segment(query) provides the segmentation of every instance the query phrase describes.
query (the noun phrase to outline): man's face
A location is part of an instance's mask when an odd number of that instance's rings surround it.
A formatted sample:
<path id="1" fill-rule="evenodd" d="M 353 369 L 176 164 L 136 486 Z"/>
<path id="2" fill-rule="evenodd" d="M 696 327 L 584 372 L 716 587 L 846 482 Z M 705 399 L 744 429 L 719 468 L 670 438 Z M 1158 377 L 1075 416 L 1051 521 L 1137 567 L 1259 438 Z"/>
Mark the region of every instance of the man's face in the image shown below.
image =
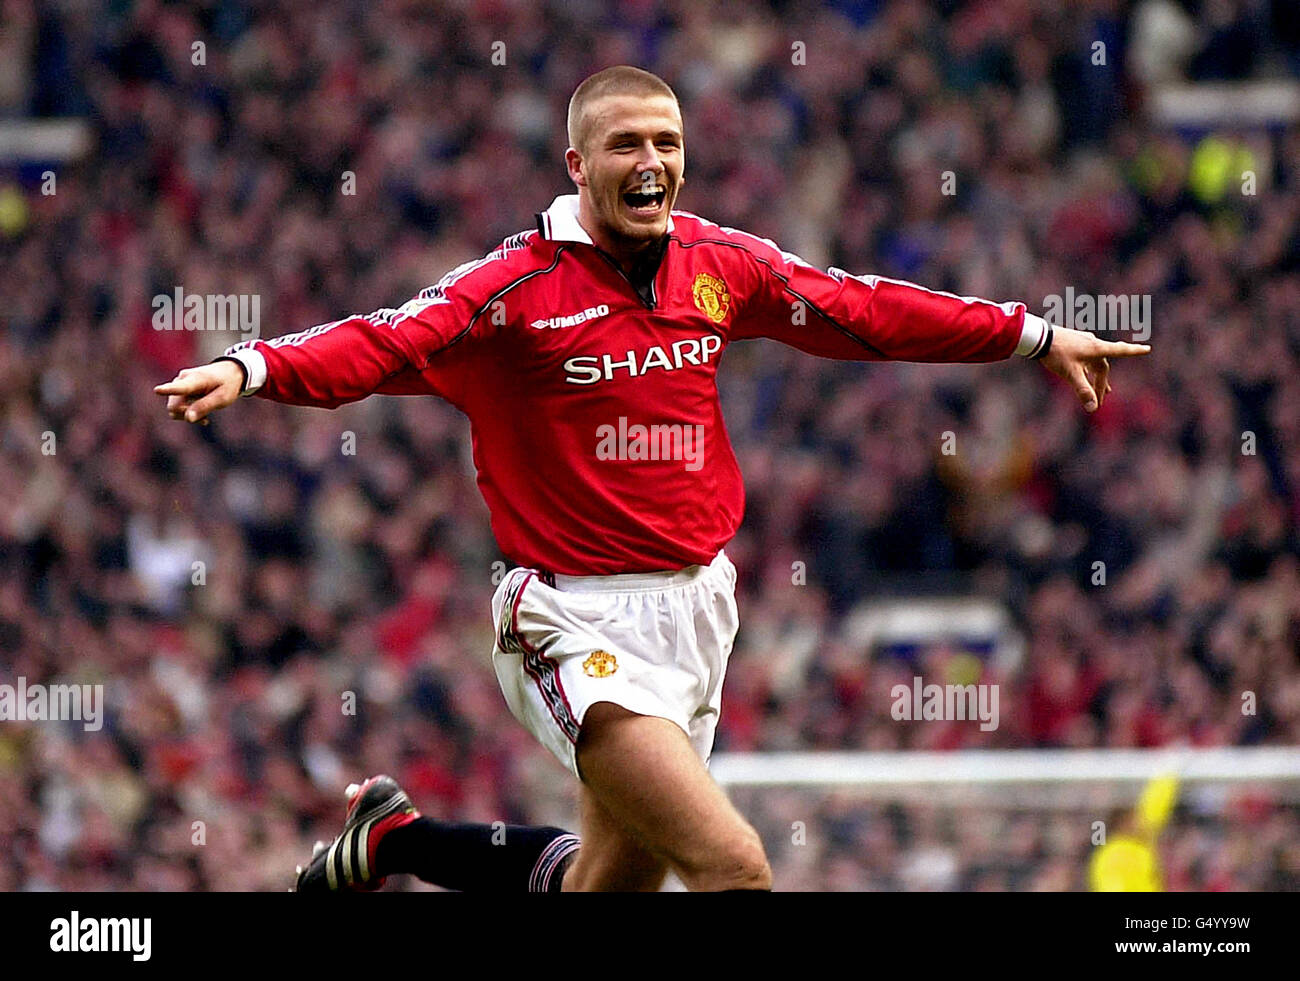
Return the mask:
<path id="1" fill-rule="evenodd" d="M 666 233 L 668 218 L 683 181 L 684 151 L 681 116 L 676 101 L 666 96 L 612 95 L 590 104 L 585 154 L 571 148 L 565 156 L 571 175 L 590 204 L 590 216 L 612 240 L 632 245 L 656 241 Z"/>

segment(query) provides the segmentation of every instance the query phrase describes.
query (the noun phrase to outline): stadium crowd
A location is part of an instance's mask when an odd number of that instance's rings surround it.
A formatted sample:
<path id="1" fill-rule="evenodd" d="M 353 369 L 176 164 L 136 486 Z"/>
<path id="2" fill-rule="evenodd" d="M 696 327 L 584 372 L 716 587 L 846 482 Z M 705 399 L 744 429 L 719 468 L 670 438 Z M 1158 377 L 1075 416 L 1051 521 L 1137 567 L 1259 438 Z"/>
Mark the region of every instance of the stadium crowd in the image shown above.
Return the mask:
<path id="1" fill-rule="evenodd" d="M 1151 297 L 1150 357 L 1117 365 L 1107 405 L 1089 417 L 1065 385 L 1022 359 L 988 367 L 830 363 L 763 341 L 730 347 L 718 383 L 749 493 L 745 524 L 728 551 L 740 570 L 741 635 L 731 661 L 717 750 L 1220 746 L 1300 744 L 1300 129 L 1168 129 L 1152 117 L 1150 91 L 1165 79 L 1229 80 L 1300 75 L 1300 33 L 1287 0 L 1080 0 L 783 2 L 258 2 L 6 3 L 0 7 L 0 118 L 84 116 L 94 137 L 88 156 L 65 166 L 0 167 L 0 682 L 104 684 L 105 725 L 0 723 L 0 889 L 286 889 L 314 839 L 337 833 L 344 785 L 368 773 L 392 772 L 427 814 L 470 821 L 573 824 L 571 782 L 510 716 L 490 668 L 489 598 L 503 570 L 474 481 L 465 419 L 435 399 L 372 398 L 331 412 L 246 400 L 201 428 L 170 422 L 151 387 L 242 338 L 229 331 L 156 330 L 152 298 L 173 292 L 258 295 L 264 337 L 399 303 L 463 260 L 483 254 L 570 188 L 562 167 L 566 99 L 583 76 L 612 63 L 655 70 L 679 91 L 686 126 L 687 183 L 678 207 L 770 238 L 812 262 L 1030 306 L 1073 291 Z M 1095 813 L 859 801 L 848 794 L 779 791 L 736 795 L 769 844 L 778 889 L 1081 889 Z M 892 719 L 890 690 L 916 673 L 941 681 L 972 662 L 959 642 L 922 645 L 902 660 L 856 646 L 843 627 L 852 609 L 881 596 L 982 595 L 1007 606 L 1025 645 L 1016 665 L 977 661 L 979 681 L 1001 686 L 1000 727 Z M 1162 842 L 1171 889 L 1300 889 L 1300 809 L 1272 789 L 1188 796 Z"/>

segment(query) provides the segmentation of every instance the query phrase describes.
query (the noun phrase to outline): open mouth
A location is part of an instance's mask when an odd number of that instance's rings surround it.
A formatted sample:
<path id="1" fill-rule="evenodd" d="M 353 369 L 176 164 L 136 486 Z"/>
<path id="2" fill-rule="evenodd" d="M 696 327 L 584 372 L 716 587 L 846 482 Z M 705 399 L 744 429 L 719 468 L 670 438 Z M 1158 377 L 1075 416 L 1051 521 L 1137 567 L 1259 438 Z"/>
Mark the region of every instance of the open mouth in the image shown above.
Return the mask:
<path id="1" fill-rule="evenodd" d="M 647 190 L 638 189 L 624 192 L 623 200 L 634 213 L 647 216 L 657 214 L 662 207 L 666 198 L 666 189 L 658 187 Z"/>

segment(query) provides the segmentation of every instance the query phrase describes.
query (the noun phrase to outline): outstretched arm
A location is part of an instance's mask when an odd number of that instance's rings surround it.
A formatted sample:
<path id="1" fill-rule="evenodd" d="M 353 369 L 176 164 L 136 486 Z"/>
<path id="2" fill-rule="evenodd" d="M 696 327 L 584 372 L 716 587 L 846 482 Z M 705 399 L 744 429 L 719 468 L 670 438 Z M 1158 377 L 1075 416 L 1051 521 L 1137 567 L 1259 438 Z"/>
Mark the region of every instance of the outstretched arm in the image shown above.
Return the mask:
<path id="1" fill-rule="evenodd" d="M 283 403 L 331 408 L 366 397 L 380 389 L 384 382 L 410 367 L 414 351 L 406 333 L 392 324 L 394 311 L 380 311 L 374 314 L 353 317 L 268 341 L 258 340 L 237 344 L 212 364 L 184 369 L 171 382 L 155 387 L 155 393 L 168 396 L 168 411 L 172 418 L 201 423 L 212 413 L 233 403 L 242 395 L 258 394 Z"/>
<path id="2" fill-rule="evenodd" d="M 484 299 L 504 274 L 491 261 L 507 254 L 502 248 L 485 259 L 463 264 L 399 308 L 348 318 L 270 340 L 260 339 L 235 345 L 222 358 L 210 364 L 181 370 L 173 381 L 155 387 L 156 394 L 168 396 L 167 410 L 172 419 L 205 424 L 208 416 L 244 396 L 256 394 L 281 403 L 332 408 L 376 393 L 405 394 L 428 391 L 418 374 L 433 357 L 482 327 Z"/>
<path id="3" fill-rule="evenodd" d="M 899 360 L 936 363 L 993 362 L 1017 354 L 1041 358 L 1044 367 L 1069 381 L 1087 411 L 1095 411 L 1109 390 L 1109 358 L 1142 355 L 1150 351 L 1147 345 L 1104 341 L 1088 333 L 1049 325 L 1019 302 L 999 303 L 930 290 L 914 284 L 875 276 L 854 276 L 834 268 L 822 271 L 764 239 L 731 229 L 718 229 L 728 240 L 743 247 L 755 261 L 745 307 L 731 331 L 731 339 L 766 336 L 819 356 L 844 360 Z"/>

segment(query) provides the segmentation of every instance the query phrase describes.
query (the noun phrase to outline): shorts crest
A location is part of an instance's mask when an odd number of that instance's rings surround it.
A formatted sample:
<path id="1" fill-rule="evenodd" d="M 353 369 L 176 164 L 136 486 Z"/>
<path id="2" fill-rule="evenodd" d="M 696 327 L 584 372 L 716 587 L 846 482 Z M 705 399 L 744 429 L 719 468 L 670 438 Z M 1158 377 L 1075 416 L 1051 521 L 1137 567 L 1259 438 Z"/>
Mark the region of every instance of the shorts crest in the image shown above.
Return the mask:
<path id="1" fill-rule="evenodd" d="M 615 656 L 603 650 L 596 650 L 590 654 L 583 663 L 584 673 L 590 677 L 597 678 L 607 677 L 617 672 L 618 666 Z"/>

